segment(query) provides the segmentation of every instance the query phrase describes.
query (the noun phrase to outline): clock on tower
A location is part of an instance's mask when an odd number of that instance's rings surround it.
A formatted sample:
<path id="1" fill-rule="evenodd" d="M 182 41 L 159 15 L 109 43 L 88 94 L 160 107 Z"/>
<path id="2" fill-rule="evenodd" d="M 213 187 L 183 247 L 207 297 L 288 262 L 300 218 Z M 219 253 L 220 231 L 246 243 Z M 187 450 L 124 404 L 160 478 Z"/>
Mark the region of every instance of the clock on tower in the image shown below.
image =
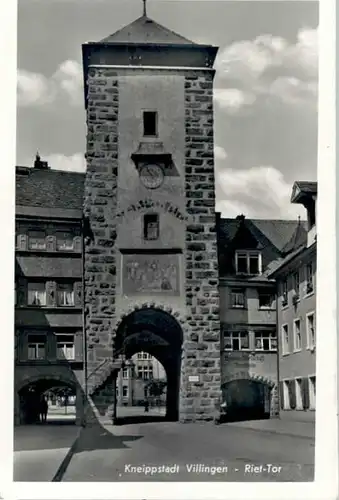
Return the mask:
<path id="1" fill-rule="evenodd" d="M 164 180 L 164 173 L 163 168 L 158 164 L 154 164 L 150 163 L 142 166 L 139 173 L 141 181 L 146 188 L 151 189 L 155 189 L 159 188 L 162 184 Z"/>

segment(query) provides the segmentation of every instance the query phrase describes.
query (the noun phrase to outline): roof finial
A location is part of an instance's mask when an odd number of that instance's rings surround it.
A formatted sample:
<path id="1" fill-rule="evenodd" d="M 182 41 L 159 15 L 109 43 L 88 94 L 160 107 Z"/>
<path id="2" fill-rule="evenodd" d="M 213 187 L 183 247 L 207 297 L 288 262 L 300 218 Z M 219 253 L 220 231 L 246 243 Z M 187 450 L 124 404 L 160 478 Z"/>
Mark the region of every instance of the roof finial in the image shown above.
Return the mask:
<path id="1" fill-rule="evenodd" d="M 145 17 L 147 16 L 147 12 L 146 5 L 147 0 L 142 0 L 143 2 L 143 16 Z"/>

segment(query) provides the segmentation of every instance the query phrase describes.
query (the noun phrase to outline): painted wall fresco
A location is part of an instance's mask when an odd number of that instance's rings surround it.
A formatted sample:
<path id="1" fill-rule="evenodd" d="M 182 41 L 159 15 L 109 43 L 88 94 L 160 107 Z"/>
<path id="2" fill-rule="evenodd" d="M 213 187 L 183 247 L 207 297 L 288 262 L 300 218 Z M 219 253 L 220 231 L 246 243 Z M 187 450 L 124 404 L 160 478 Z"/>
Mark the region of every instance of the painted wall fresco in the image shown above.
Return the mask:
<path id="1" fill-rule="evenodd" d="M 179 255 L 134 254 L 129 255 L 123 255 L 122 275 L 123 293 L 127 295 L 150 294 L 180 295 L 179 276 Z"/>

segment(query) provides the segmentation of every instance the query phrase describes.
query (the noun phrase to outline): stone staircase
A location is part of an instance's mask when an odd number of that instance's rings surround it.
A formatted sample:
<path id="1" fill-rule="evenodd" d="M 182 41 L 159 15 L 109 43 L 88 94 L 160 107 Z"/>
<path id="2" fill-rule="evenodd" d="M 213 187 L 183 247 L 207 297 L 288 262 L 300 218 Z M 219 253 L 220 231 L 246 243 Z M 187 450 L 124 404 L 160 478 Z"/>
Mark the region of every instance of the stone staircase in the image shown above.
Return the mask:
<path id="1" fill-rule="evenodd" d="M 123 360 L 119 357 L 114 359 L 106 359 L 100 364 L 89 374 L 88 379 L 88 395 L 92 396 L 106 385 L 106 382 L 110 379 L 121 369 L 123 364 Z"/>
<path id="2" fill-rule="evenodd" d="M 114 389 L 115 377 L 117 373 L 122 367 L 124 362 L 122 358 L 120 357 L 113 359 L 106 359 L 101 363 L 90 373 L 87 381 L 88 387 L 88 396 L 86 414 L 85 420 L 87 425 L 99 424 L 103 425 L 112 422 L 114 410 L 114 401 L 115 393 Z"/>

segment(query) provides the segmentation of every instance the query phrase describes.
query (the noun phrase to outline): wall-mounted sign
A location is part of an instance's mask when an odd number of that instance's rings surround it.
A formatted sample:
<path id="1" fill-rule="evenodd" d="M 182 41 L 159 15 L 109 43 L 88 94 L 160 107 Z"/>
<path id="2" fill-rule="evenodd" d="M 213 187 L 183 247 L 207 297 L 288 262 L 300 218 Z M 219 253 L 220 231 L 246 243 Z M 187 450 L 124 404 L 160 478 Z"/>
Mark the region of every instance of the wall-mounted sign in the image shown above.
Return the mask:
<path id="1" fill-rule="evenodd" d="M 199 375 L 190 375 L 188 378 L 189 382 L 199 382 L 200 378 Z"/>

